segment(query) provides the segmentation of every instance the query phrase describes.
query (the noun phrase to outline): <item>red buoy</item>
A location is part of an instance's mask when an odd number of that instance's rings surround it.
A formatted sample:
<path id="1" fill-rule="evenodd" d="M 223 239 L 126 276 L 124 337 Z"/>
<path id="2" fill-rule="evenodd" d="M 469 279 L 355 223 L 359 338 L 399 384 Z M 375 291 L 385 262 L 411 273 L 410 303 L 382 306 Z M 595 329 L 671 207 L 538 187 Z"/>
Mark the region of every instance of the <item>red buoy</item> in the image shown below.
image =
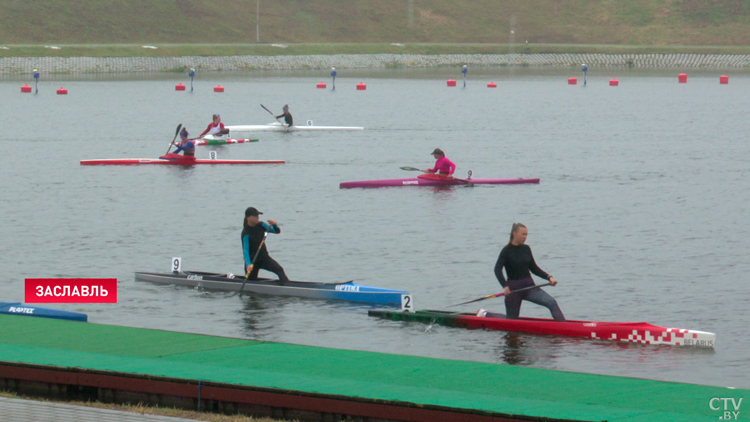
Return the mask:
<path id="1" fill-rule="evenodd" d="M 496 88 L 497 86 L 497 84 L 493 82 L 491 82 L 487 84 L 487 87 L 490 88 Z"/>
<path id="2" fill-rule="evenodd" d="M 316 88 L 323 88 L 323 89 L 327 87 L 326 83 L 320 82 L 316 85 Z"/>
<path id="3" fill-rule="evenodd" d="M 571 85 L 577 85 L 577 78 L 574 77 L 570 77 L 568 80 L 568 84 Z"/>
<path id="4" fill-rule="evenodd" d="M 175 90 L 178 91 L 184 91 L 186 90 L 186 86 L 184 84 L 180 83 L 176 84 L 178 85 L 175 85 Z"/>
<path id="5" fill-rule="evenodd" d="M 728 84 L 729 79 L 728 76 L 724 75 L 721 75 L 720 78 L 720 84 Z"/>
<path id="6" fill-rule="evenodd" d="M 24 93 L 31 93 L 32 89 L 30 86 L 25 84 L 25 85 L 21 87 L 21 92 Z"/>
<path id="7" fill-rule="evenodd" d="M 452 79 L 449 79 L 447 82 L 447 86 L 450 87 L 455 87 L 456 85 L 456 81 Z"/>
<path id="8" fill-rule="evenodd" d="M 356 85 L 356 89 L 359 90 L 366 90 L 367 88 L 366 84 L 365 84 L 362 82 L 360 82 L 360 83 Z"/>
<path id="9" fill-rule="evenodd" d="M 609 82 L 609 86 L 619 86 L 619 82 L 618 80 L 613 78 Z"/>
<path id="10" fill-rule="evenodd" d="M 687 74 L 683 73 L 682 73 L 678 75 L 678 83 L 687 83 Z"/>
<path id="11" fill-rule="evenodd" d="M 68 94 L 68 90 L 62 87 L 55 92 L 59 95 L 66 95 Z"/>
<path id="12" fill-rule="evenodd" d="M 214 92 L 224 92 L 224 87 L 220 86 L 222 85 L 217 85 L 217 86 L 213 88 Z"/>

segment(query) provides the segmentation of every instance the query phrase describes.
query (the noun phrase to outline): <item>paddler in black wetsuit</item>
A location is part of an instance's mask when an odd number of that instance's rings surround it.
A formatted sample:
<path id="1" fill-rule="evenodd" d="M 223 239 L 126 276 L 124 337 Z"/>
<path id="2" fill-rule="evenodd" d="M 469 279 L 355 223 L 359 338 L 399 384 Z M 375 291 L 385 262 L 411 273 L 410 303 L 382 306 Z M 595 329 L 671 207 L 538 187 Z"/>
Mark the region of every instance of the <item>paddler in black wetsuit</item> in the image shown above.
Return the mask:
<path id="1" fill-rule="evenodd" d="M 515 293 L 513 291 L 535 285 L 531 273 L 548 280 L 553 287 L 558 282 L 550 275 L 541 269 L 535 262 L 530 247 L 525 244 L 528 233 L 526 226 L 520 223 L 513 223 L 509 242 L 501 251 L 494 269 L 497 279 L 504 288 L 507 319 L 518 319 L 522 302 L 526 300 L 547 307 L 550 311 L 555 321 L 565 322 L 565 318 L 555 299 L 540 288 L 536 288 Z M 507 275 L 507 282 L 501 271 L 505 268 Z"/>
<path id="2" fill-rule="evenodd" d="M 264 237 L 265 232 L 279 234 L 280 229 L 275 220 L 269 219 L 267 223 L 259 220 L 259 215 L 264 214 L 253 207 L 248 207 L 245 212 L 245 217 L 243 221 L 243 228 L 241 236 L 246 274 L 248 274 L 248 279 L 253 280 L 258 278 L 258 272 L 260 268 L 275 273 L 281 283 L 290 282 L 281 266 L 274 259 L 269 256 L 265 243 L 262 246 L 254 263 L 252 262 Z"/>
<path id="3" fill-rule="evenodd" d="M 293 118 L 290 112 L 289 113 L 289 108 L 288 104 L 283 106 L 282 111 L 283 109 L 283 113 L 281 115 L 275 116 L 273 116 L 277 119 L 284 117 L 286 122 L 287 128 L 293 126 Z"/>

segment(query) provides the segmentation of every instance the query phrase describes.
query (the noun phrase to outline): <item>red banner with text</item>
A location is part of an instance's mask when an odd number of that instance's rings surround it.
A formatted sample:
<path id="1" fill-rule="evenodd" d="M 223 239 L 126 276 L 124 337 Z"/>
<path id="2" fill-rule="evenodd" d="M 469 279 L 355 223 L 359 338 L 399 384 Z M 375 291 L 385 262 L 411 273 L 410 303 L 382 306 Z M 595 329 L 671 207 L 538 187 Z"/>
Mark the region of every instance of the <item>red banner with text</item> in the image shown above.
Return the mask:
<path id="1" fill-rule="evenodd" d="M 65 278 L 30 279 L 26 278 L 25 283 L 25 303 L 117 303 L 117 280 L 113 278 L 100 279 Z"/>

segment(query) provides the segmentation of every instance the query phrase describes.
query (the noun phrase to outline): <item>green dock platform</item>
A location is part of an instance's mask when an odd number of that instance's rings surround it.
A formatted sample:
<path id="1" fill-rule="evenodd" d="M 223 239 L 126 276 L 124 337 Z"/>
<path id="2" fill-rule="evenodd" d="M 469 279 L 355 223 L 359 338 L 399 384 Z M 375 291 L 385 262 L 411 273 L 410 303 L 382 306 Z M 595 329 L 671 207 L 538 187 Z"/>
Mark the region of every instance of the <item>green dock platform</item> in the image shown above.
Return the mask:
<path id="1" fill-rule="evenodd" d="M 19 316 L 0 315 L 0 388 L 44 395 L 88 394 L 90 398 L 106 401 L 123 402 L 134 399 L 167 405 L 318 420 L 340 420 L 345 417 L 363 420 L 459 421 L 621 421 L 625 422 L 750 420 L 750 390 L 735 389 L 470 362 L 306 346 Z"/>

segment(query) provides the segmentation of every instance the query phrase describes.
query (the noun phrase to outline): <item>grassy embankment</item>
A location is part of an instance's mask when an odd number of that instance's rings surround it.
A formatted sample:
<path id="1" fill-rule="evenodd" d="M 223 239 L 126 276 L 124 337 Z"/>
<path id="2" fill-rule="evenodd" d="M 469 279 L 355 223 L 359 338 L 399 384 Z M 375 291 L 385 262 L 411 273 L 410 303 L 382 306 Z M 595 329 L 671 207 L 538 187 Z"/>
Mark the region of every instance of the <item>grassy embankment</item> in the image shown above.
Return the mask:
<path id="1" fill-rule="evenodd" d="M 281 55 L 370 53 L 459 54 L 494 53 L 613 53 L 628 54 L 666 53 L 750 54 L 750 2 L 721 0 L 639 0 L 619 1 L 565 0 L 310 0 L 260 0 L 260 43 L 256 43 L 256 0 L 179 0 L 169 1 L 135 0 L 124 2 L 109 0 L 42 0 L 36 1 L 6 0 L 0 11 L 0 47 L 0 57 L 80 56 L 109 57 L 212 55 Z M 159 49 L 145 49 L 141 45 L 155 45 Z M 273 47 L 269 44 L 285 44 L 288 48 Z M 44 45 L 62 46 L 58 51 Z"/>

